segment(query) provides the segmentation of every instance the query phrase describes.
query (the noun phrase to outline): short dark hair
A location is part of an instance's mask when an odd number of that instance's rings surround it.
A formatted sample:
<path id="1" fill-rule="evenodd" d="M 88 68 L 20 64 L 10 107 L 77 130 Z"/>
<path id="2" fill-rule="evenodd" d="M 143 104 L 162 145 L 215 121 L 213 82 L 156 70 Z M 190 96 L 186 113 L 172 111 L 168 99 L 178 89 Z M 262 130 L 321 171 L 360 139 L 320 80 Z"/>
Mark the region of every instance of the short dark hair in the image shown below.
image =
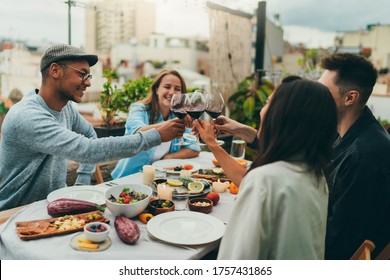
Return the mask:
<path id="1" fill-rule="evenodd" d="M 318 82 L 295 77 L 287 78 L 278 86 L 273 94 L 267 111 L 264 117 L 261 127 L 261 136 L 259 140 L 259 152 L 250 169 L 277 161 L 295 161 L 307 163 L 310 169 L 318 176 L 322 174 L 330 160 L 332 155 L 332 144 L 336 136 L 337 120 L 337 114 L 335 102 L 328 88 Z"/>
<path id="2" fill-rule="evenodd" d="M 365 105 L 370 96 L 377 79 L 378 72 L 374 65 L 364 57 L 359 55 L 348 53 L 335 53 L 321 59 L 321 67 L 328 70 L 337 72 L 335 83 L 338 86 L 341 93 L 351 90 L 356 90 L 361 94 L 360 104 Z"/>

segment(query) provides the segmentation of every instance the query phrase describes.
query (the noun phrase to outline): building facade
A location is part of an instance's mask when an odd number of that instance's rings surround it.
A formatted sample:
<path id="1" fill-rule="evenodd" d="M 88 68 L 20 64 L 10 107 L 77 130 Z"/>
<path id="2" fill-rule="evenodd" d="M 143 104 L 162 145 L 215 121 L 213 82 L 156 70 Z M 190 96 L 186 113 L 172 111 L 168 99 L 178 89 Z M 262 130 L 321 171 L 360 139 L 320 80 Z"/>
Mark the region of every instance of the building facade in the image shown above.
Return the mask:
<path id="1" fill-rule="evenodd" d="M 143 0 L 103 0 L 89 3 L 89 9 L 86 9 L 86 50 L 90 52 L 95 52 L 103 54 L 108 54 L 114 45 L 119 44 L 133 42 L 133 44 L 147 42 L 150 35 L 155 31 L 156 19 L 156 8 L 155 3 Z"/>
<path id="2" fill-rule="evenodd" d="M 370 52 L 370 59 L 374 64 L 374 65 L 380 69 L 383 68 L 390 68 L 390 25 L 383 25 L 377 24 L 375 25 L 368 25 L 366 29 L 362 30 L 352 31 L 348 31 L 342 32 L 340 37 L 337 38 L 338 48 L 348 50 L 356 49 L 361 52 L 365 50 Z"/>

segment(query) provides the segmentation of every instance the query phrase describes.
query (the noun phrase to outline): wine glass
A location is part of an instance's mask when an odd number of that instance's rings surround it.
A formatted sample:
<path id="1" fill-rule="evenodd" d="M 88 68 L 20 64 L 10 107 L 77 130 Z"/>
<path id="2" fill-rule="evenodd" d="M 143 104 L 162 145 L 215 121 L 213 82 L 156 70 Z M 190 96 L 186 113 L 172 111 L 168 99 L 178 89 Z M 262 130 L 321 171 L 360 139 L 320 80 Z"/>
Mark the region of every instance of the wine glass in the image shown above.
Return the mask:
<path id="1" fill-rule="evenodd" d="M 215 123 L 216 118 L 221 114 L 224 108 L 225 104 L 223 97 L 221 93 L 217 92 L 218 93 L 210 93 L 206 94 L 206 111 Z M 225 142 L 221 140 L 217 140 L 217 144 L 221 145 Z"/>
<path id="2" fill-rule="evenodd" d="M 222 112 L 224 108 L 225 105 L 223 97 L 221 93 L 209 93 L 207 94 L 206 95 L 206 111 L 214 121 Z"/>
<path id="3" fill-rule="evenodd" d="M 186 101 L 185 109 L 188 115 L 189 115 L 196 121 L 199 119 L 206 109 L 206 101 L 204 92 L 200 90 L 196 90 L 196 91 L 186 94 L 188 95 Z M 206 145 L 204 144 L 199 142 L 199 137 L 197 134 L 196 138 L 196 142 L 192 145 Z"/>
<path id="4" fill-rule="evenodd" d="M 181 93 L 172 94 L 171 105 L 170 109 L 173 114 L 180 119 L 183 119 L 187 114 L 185 107 L 187 96 L 187 94 Z M 191 143 L 186 143 L 182 137 L 179 142 L 174 145 L 188 145 Z"/>

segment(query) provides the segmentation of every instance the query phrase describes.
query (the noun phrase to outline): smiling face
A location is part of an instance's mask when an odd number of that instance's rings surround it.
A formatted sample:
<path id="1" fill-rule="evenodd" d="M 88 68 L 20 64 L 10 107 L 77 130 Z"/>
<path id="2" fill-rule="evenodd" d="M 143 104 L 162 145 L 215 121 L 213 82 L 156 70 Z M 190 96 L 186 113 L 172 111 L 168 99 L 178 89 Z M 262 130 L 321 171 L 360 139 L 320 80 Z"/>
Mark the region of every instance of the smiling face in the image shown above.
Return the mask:
<path id="1" fill-rule="evenodd" d="M 88 79 L 82 80 L 86 73 L 90 73 L 90 69 L 89 65 L 87 61 L 78 61 L 75 62 L 60 63 L 59 67 L 63 70 L 63 74 L 59 80 L 58 88 L 58 92 L 61 99 L 68 101 L 73 101 L 77 103 L 80 103 L 86 89 L 91 86 L 91 81 Z"/>
<path id="2" fill-rule="evenodd" d="M 163 77 L 159 86 L 156 91 L 156 93 L 158 97 L 158 103 L 161 110 L 165 109 L 169 109 L 170 107 L 172 96 L 174 94 L 183 92 L 182 91 L 182 85 L 180 79 L 176 76 L 172 74 L 168 74 Z"/>

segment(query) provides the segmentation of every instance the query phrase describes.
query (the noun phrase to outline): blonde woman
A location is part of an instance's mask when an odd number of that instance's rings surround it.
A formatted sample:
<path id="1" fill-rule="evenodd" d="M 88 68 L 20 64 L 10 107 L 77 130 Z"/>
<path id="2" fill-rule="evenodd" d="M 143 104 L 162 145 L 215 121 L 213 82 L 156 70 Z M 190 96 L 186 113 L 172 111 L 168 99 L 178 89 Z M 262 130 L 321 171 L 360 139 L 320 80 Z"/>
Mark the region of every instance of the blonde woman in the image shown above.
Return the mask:
<path id="1" fill-rule="evenodd" d="M 176 118 L 170 110 L 171 99 L 174 94 L 182 93 L 186 93 L 186 86 L 183 78 L 180 73 L 174 70 L 164 70 L 159 73 L 151 87 L 149 95 L 143 100 L 132 105 L 129 114 L 126 124 L 126 135 L 131 135 L 142 131 L 146 131 L 153 128 L 157 128 L 167 122 L 171 122 L 173 126 L 176 122 L 183 122 L 186 120 Z M 130 158 L 120 160 L 111 175 L 114 179 L 129 175 L 140 171 L 143 165 L 149 164 L 161 159 L 171 159 L 175 158 L 179 159 L 195 157 L 199 155 L 200 148 L 195 145 L 182 146 L 176 145 L 182 135 L 178 135 L 178 138 L 168 142 L 162 143 L 161 145 L 142 152 Z M 186 128 L 186 133 L 191 133 L 190 128 Z"/>

